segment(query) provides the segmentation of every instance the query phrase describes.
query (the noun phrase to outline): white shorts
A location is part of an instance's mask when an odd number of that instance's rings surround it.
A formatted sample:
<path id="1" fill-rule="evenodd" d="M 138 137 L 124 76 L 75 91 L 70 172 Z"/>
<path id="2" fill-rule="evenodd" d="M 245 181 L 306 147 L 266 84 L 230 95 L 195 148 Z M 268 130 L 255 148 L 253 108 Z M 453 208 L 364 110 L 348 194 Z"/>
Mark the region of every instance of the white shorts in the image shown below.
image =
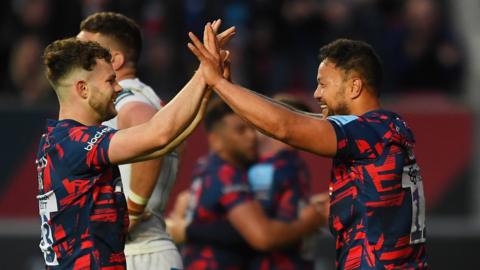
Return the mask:
<path id="1" fill-rule="evenodd" d="M 143 254 L 133 255 L 126 256 L 127 269 L 132 270 L 183 270 L 183 265 L 182 260 L 178 250 L 174 249 L 170 249 L 162 251 Z"/>

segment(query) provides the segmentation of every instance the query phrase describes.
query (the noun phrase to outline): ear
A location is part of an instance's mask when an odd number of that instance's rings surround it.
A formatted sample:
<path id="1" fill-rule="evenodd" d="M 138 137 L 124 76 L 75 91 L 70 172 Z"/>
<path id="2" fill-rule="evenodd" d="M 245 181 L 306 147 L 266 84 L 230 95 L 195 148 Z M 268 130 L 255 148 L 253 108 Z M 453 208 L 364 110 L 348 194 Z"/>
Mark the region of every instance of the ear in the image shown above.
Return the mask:
<path id="1" fill-rule="evenodd" d="M 350 97 L 351 99 L 355 99 L 359 97 L 363 89 L 363 80 L 357 77 L 353 77 L 355 78 L 352 78 L 350 90 Z"/>
<path id="2" fill-rule="evenodd" d="M 86 82 L 82 80 L 81 80 L 74 82 L 75 92 L 83 99 L 87 99 L 89 94 L 89 90 Z"/>
<path id="3" fill-rule="evenodd" d="M 112 57 L 112 66 L 114 70 L 115 71 L 116 71 L 123 67 L 125 63 L 125 56 L 122 52 L 118 51 L 111 51 Z"/>

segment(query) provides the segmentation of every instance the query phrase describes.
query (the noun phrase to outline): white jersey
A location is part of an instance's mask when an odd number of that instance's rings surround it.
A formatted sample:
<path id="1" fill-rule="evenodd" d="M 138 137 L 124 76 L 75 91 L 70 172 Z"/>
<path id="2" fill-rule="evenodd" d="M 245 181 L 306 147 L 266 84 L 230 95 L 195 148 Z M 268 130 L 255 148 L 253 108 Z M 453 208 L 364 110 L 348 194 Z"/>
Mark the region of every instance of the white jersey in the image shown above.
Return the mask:
<path id="1" fill-rule="evenodd" d="M 161 172 L 158 179 L 155 187 L 146 207 L 147 210 L 152 213 L 152 217 L 136 225 L 133 231 L 128 234 L 125 250 L 125 255 L 135 255 L 161 251 L 165 250 L 176 249 L 170 237 L 165 230 L 165 224 L 163 216 L 162 216 L 168 200 L 171 189 L 176 179 L 179 162 L 178 152 L 172 151 L 171 153 L 163 157 Z M 153 89 L 146 85 L 137 78 L 119 81 L 120 85 L 123 89 L 117 97 L 115 104 L 116 110 L 120 111 L 123 106 L 130 102 L 141 102 L 146 103 L 154 107 L 158 110 L 162 107 L 160 98 L 156 94 Z M 119 165 L 124 191 L 127 196 L 130 192 L 130 186 L 131 164 Z M 104 123 L 104 124 L 117 129 L 117 117 L 116 117 Z"/>

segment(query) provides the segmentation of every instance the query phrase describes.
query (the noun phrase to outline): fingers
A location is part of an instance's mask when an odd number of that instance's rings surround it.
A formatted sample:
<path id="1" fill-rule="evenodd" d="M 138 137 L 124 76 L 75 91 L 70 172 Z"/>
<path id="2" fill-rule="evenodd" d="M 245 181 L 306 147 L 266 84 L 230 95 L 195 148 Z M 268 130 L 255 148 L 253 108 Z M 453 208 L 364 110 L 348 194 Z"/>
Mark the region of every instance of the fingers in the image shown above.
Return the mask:
<path id="1" fill-rule="evenodd" d="M 198 60 L 202 61 L 205 57 L 202 54 L 192 43 L 188 43 L 187 45 L 190 50 L 198 59 Z"/>
<path id="2" fill-rule="evenodd" d="M 193 43 L 189 43 L 188 48 L 200 59 L 202 59 L 210 56 L 210 54 L 209 52 L 196 36 L 191 32 L 189 32 L 189 36 L 192 42 Z"/>
<path id="3" fill-rule="evenodd" d="M 230 51 L 228 50 L 221 50 L 220 53 L 221 58 L 223 62 L 228 63 L 226 62 L 230 62 Z"/>
<path id="4" fill-rule="evenodd" d="M 222 22 L 221 19 L 216 19 L 218 20 L 214 20 L 212 23 L 212 28 L 214 32 L 214 33 L 218 33 L 218 31 Z"/>
<path id="5" fill-rule="evenodd" d="M 219 42 L 220 48 L 224 48 L 227 43 L 231 40 L 236 33 L 236 28 L 233 26 L 229 28 L 216 36 Z"/>
<path id="6" fill-rule="evenodd" d="M 209 22 L 204 26 L 203 39 L 203 43 L 206 49 L 211 52 L 212 43 L 211 45 L 210 43 L 209 33 L 208 29 L 210 28 L 210 22 Z"/>
<path id="7" fill-rule="evenodd" d="M 207 23 L 206 27 L 208 44 L 206 44 L 206 47 L 209 52 L 216 58 L 214 59 L 219 59 L 219 48 L 218 41 L 214 32 L 211 26 L 211 24 Z"/>

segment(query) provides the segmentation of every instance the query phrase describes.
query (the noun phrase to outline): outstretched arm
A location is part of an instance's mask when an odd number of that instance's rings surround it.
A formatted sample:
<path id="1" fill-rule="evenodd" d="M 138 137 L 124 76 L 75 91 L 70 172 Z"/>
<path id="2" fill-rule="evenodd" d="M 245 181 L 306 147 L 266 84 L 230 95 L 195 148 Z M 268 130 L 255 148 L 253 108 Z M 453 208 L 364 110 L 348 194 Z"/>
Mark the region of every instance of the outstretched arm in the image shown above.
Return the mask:
<path id="1" fill-rule="evenodd" d="M 115 133 L 110 142 L 109 153 L 110 163 L 117 164 L 130 163 L 159 157 L 151 154 L 166 147 L 186 128 L 196 114 L 198 110 L 201 100 L 205 93 L 206 85 L 202 75 L 197 71 L 192 78 L 173 100 L 166 105 L 163 109 L 159 111 L 147 122 L 133 127 L 121 130 Z"/>
<path id="2" fill-rule="evenodd" d="M 188 44 L 190 49 L 197 57 L 201 63 L 201 71 L 208 85 L 211 85 L 219 96 L 238 114 L 268 136 L 273 137 L 295 147 L 315 153 L 324 156 L 334 156 L 336 153 L 336 135 L 333 127 L 328 120 L 325 120 L 293 111 L 240 86 L 231 83 L 223 78 L 221 74 L 222 69 L 217 60 L 219 52 L 218 44 L 213 43 L 203 44 L 193 34 L 189 36 L 193 42 Z M 215 48 L 214 50 L 208 49 L 205 45 Z M 211 28 L 206 30 L 213 31 Z"/>
<path id="3" fill-rule="evenodd" d="M 110 163 L 119 164 L 141 161 L 158 157 L 170 151 L 186 137 L 186 135 L 181 137 L 182 140 L 178 140 L 178 136 L 186 129 L 197 114 L 201 102 L 207 88 L 201 72 L 197 71 L 192 78 L 178 94 L 163 109 L 158 112 L 146 123 L 130 128 L 118 131 L 111 139 L 109 150 Z M 205 43 L 208 49 L 212 49 L 211 40 L 217 41 L 217 37 L 210 24 L 205 27 L 204 36 Z M 235 33 L 235 28 L 231 27 L 219 35 L 219 39 L 224 42 L 229 40 Z M 189 130 L 190 134 L 196 125 Z M 207 26 L 211 30 L 207 32 Z"/>
<path id="4" fill-rule="evenodd" d="M 176 148 L 179 144 L 183 142 L 196 128 L 203 118 L 212 90 L 207 90 L 204 96 L 201 101 L 199 109 L 193 120 L 189 123 L 188 127 L 183 130 L 182 133 L 175 137 L 169 144 L 162 148 L 158 150 L 145 155 L 138 158 L 133 161 L 134 162 L 145 160 L 154 159 L 162 156 Z"/>

